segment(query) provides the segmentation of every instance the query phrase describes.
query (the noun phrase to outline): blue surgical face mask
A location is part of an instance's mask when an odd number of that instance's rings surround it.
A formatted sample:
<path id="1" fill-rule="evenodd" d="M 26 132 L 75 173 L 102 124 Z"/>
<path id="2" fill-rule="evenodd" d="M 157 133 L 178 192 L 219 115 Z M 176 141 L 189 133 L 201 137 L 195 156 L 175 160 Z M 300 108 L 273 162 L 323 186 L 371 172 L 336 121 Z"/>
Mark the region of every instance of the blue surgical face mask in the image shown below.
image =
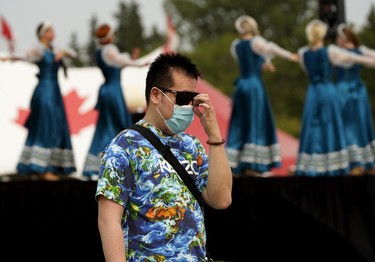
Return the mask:
<path id="1" fill-rule="evenodd" d="M 193 105 L 187 105 L 181 106 L 177 105 L 171 101 L 169 97 L 167 96 L 161 91 L 164 96 L 172 103 L 174 104 L 174 109 L 172 117 L 170 119 L 166 120 L 160 112 L 158 108 L 159 107 L 156 107 L 159 113 L 164 120 L 164 121 L 168 128 L 172 133 L 177 134 L 186 130 L 190 125 L 194 119 Z"/>

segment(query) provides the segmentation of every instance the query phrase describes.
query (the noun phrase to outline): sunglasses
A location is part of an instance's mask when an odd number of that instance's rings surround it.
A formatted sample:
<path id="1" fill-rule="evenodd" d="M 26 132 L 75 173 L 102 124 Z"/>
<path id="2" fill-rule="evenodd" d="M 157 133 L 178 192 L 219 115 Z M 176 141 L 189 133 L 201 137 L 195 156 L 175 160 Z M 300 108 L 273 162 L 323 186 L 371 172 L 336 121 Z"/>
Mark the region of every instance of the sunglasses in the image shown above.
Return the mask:
<path id="1" fill-rule="evenodd" d="M 181 105 L 179 106 L 188 105 L 193 102 L 195 96 L 196 96 L 200 93 L 195 92 L 185 91 L 180 91 L 168 89 L 160 87 L 156 87 L 163 92 L 167 92 L 174 93 L 176 94 L 175 98 L 176 104 Z"/>

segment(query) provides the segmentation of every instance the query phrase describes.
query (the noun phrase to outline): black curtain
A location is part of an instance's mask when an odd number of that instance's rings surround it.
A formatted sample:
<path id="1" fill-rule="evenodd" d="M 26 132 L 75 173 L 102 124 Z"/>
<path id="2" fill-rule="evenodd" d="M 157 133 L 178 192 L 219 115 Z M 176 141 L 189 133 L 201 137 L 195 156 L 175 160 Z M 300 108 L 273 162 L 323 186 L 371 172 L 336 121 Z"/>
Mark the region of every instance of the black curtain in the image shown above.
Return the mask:
<path id="1" fill-rule="evenodd" d="M 246 178 L 234 179 L 232 204 L 227 210 L 217 210 L 206 207 L 206 222 L 209 248 L 214 260 L 239 261 L 331 261 L 375 262 L 375 177 L 365 176 L 363 177 L 308 178 L 298 177 L 260 178 Z M 8 182 L 0 182 L 0 261 L 92 261 L 104 262 L 104 258 L 97 226 L 97 204 L 95 200 L 96 181 L 69 180 L 54 182 L 33 181 L 14 177 Z"/>
<path id="2" fill-rule="evenodd" d="M 212 256 L 216 259 L 234 261 L 276 261 L 281 259 L 285 261 L 334 261 L 371 262 L 375 261 L 375 177 L 330 177 L 310 178 L 306 177 L 270 178 L 248 178 L 234 179 L 232 204 L 227 210 L 216 210 L 206 207 L 208 239 Z"/>

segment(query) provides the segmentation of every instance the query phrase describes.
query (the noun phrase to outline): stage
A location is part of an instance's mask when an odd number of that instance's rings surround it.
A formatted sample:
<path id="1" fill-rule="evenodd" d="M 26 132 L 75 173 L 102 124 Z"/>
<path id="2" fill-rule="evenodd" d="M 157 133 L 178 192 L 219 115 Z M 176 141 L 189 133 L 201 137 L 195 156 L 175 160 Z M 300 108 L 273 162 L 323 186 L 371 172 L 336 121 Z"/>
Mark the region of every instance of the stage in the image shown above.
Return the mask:
<path id="1" fill-rule="evenodd" d="M 220 211 L 206 208 L 207 229 L 210 251 L 215 260 L 236 261 L 336 261 L 371 262 L 375 261 L 375 177 L 371 176 L 329 178 L 331 177 L 310 178 L 306 177 L 240 178 L 233 181 L 233 203 L 228 209 Z M 1 176 L 0 189 L 0 203 L 1 261 L 96 261 L 100 262 L 104 261 L 97 224 L 97 204 L 95 200 L 96 181 L 85 181 L 69 178 L 56 182 L 36 181 L 13 175 Z"/>

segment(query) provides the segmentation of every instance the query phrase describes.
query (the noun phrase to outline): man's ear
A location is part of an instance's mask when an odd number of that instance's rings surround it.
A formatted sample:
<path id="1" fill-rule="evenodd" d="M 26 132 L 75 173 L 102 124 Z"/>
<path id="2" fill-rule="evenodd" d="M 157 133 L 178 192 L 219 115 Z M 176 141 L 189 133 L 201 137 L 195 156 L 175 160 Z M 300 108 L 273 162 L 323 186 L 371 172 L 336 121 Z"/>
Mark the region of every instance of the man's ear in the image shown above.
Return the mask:
<path id="1" fill-rule="evenodd" d="M 154 86 L 151 90 L 150 95 L 150 101 L 155 104 L 158 104 L 159 103 L 160 95 L 161 95 L 159 90 L 155 87 Z"/>

